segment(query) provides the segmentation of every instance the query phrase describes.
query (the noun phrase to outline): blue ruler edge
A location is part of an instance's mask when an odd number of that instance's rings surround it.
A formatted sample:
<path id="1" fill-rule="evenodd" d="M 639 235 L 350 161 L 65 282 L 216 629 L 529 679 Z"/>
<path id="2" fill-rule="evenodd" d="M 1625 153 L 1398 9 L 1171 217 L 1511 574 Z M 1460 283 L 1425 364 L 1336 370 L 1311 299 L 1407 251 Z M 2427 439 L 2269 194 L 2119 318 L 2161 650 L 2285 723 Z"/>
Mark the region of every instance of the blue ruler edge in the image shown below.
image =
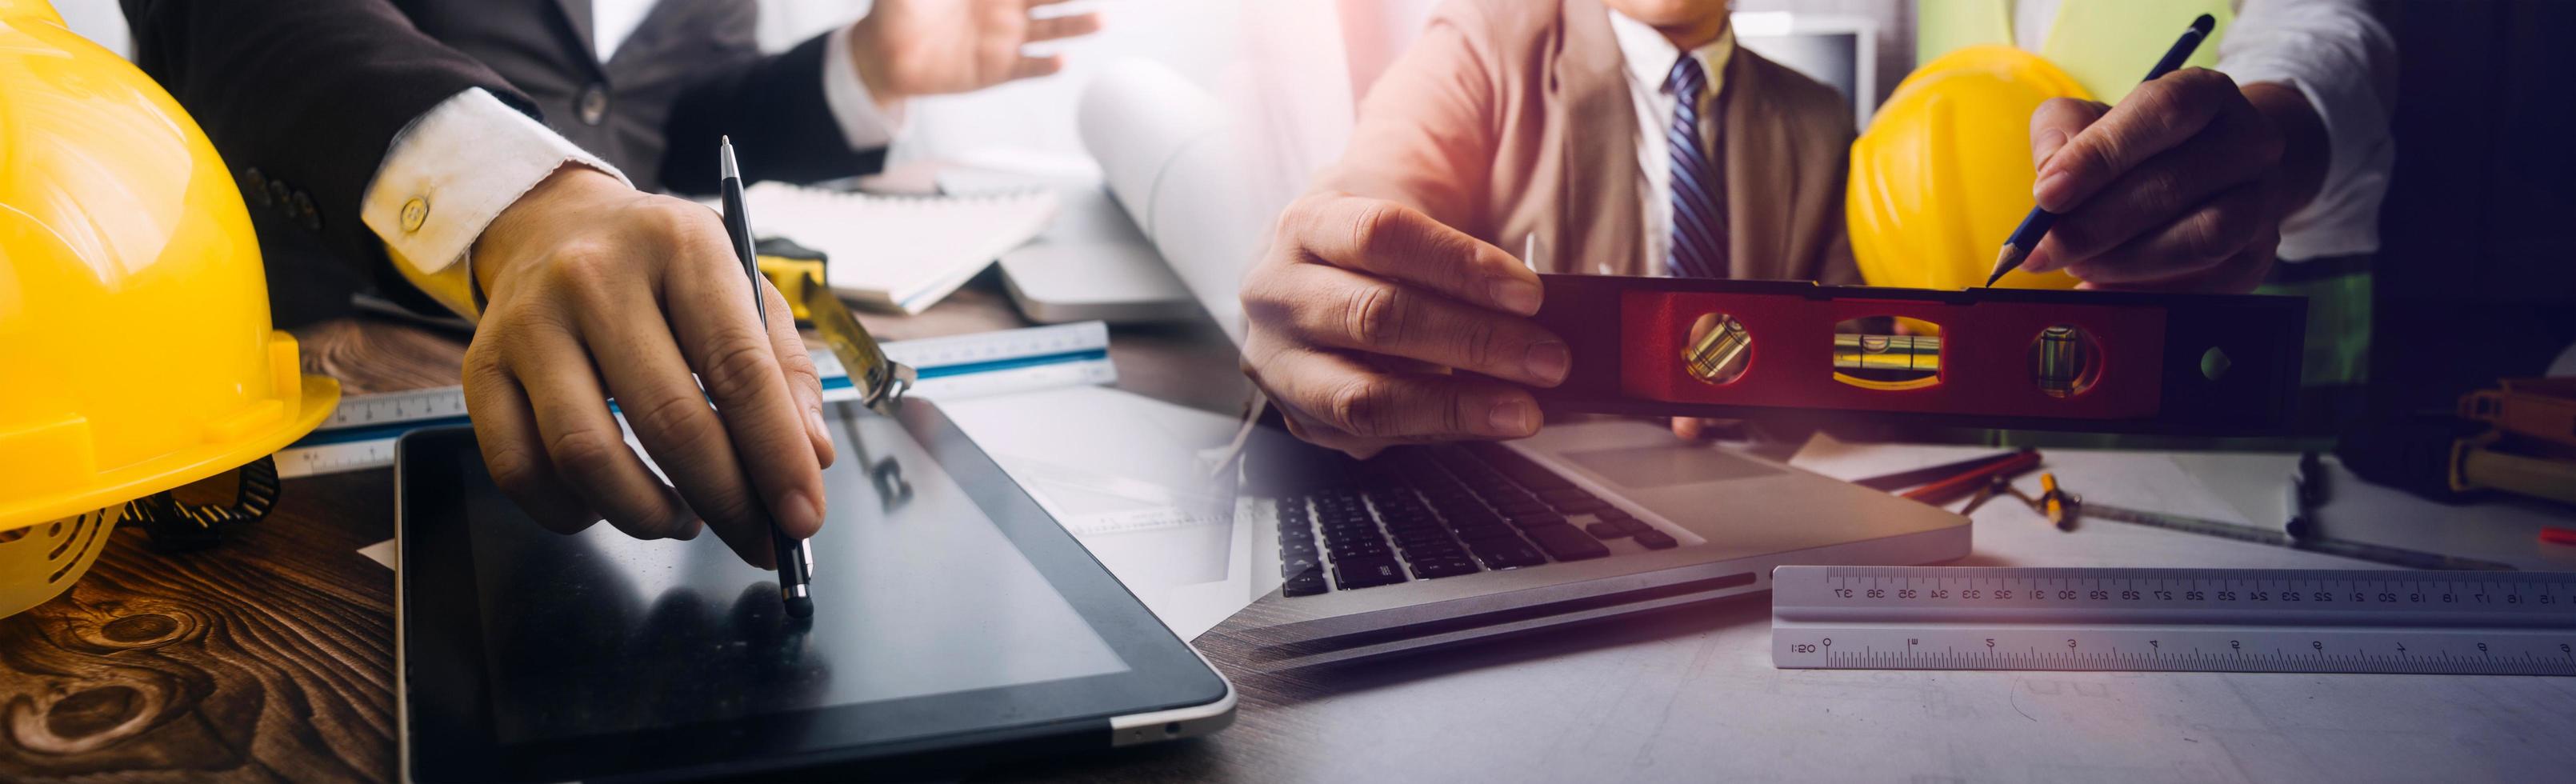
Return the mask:
<path id="1" fill-rule="evenodd" d="M 289 449 L 389 439 L 417 429 L 469 424 L 471 418 L 464 416 L 444 417 L 362 425 L 336 429 L 319 429 L 288 445 Z M 927 379 L 960 376 L 1055 364 L 1106 360 L 1109 352 L 1103 348 L 928 367 L 916 368 L 919 379 Z M 821 379 L 821 390 L 827 393 L 854 388 L 848 376 L 835 374 Z"/>

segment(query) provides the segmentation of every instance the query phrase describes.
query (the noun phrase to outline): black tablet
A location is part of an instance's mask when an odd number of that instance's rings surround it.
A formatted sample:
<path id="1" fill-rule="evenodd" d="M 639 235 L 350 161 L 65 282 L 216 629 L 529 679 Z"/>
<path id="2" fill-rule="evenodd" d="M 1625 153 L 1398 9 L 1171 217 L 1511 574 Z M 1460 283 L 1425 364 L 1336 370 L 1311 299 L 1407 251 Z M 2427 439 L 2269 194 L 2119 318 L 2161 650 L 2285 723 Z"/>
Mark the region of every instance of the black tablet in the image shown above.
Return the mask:
<path id="1" fill-rule="evenodd" d="M 1235 699 L 1229 685 L 1157 619 L 929 402 L 916 399 L 888 418 L 845 403 L 825 407 L 840 455 L 827 474 L 829 517 L 813 545 L 816 615 L 806 624 L 785 616 L 772 573 L 746 565 L 710 533 L 689 541 L 638 541 L 602 524 L 568 537 L 542 530 L 494 487 L 467 427 L 417 431 L 401 440 L 396 464 L 400 553 L 397 603 L 398 697 L 404 773 L 419 781 L 539 781 L 732 777 L 890 759 L 921 760 L 1105 747 L 1202 734 L 1230 724 Z"/>

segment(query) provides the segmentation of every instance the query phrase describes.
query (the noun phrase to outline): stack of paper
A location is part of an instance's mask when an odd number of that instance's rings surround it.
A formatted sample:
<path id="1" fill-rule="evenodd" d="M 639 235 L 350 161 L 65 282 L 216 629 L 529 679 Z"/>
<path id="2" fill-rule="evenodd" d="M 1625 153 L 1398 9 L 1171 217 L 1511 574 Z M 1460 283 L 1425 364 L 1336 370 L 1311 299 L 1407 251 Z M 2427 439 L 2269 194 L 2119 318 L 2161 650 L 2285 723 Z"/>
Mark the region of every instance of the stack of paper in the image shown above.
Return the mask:
<path id="1" fill-rule="evenodd" d="M 879 195 L 818 189 L 765 181 L 747 189 L 745 196 L 756 236 L 783 237 L 828 255 L 828 284 L 839 294 L 863 306 L 917 313 L 938 302 L 1005 252 L 1028 241 L 1046 227 L 1057 210 L 1057 195 L 1045 189 L 960 196 Z"/>

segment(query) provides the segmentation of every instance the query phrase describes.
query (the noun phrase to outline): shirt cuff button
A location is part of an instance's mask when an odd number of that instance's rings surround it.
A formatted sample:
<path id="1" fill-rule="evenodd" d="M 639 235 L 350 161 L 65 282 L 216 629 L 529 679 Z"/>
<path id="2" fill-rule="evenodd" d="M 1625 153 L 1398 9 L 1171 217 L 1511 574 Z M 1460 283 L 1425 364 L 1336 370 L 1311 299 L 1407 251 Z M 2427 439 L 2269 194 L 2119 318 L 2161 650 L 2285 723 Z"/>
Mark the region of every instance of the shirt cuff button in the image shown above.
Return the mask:
<path id="1" fill-rule="evenodd" d="M 428 204 L 423 198 L 415 197 L 407 201 L 402 207 L 400 217 L 402 230 L 408 233 L 416 233 L 425 222 L 428 211 Z"/>

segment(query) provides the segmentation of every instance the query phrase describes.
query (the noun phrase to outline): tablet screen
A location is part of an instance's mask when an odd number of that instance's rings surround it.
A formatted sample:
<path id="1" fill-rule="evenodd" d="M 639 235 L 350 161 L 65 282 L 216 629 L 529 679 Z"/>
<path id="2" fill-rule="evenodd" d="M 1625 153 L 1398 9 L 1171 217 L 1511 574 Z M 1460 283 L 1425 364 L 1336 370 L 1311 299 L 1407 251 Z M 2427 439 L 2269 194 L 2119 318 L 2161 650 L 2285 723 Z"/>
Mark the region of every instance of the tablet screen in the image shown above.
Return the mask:
<path id="1" fill-rule="evenodd" d="M 829 494 L 827 523 L 813 540 L 815 615 L 803 629 L 783 618 L 774 573 L 746 565 L 709 530 L 690 541 L 642 541 L 602 524 L 568 537 L 541 529 L 497 490 L 472 449 L 455 454 L 472 556 L 492 733 L 503 745 L 634 731 L 1125 672 L 1130 666 L 897 420 L 835 411 L 831 420 L 840 456 L 825 473 Z"/>

